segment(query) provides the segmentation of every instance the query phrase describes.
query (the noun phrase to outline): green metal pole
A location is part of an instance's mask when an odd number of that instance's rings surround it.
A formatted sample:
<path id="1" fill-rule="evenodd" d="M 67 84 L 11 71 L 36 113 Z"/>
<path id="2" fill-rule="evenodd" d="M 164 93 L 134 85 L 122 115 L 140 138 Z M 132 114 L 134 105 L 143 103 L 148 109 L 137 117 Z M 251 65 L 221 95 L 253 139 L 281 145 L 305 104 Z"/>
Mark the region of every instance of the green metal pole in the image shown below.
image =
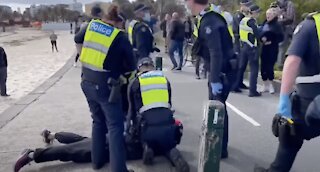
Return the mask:
<path id="1" fill-rule="evenodd" d="M 225 111 L 224 104 L 218 101 L 209 101 L 205 108 L 202 126 L 200 140 L 200 148 L 198 166 L 198 172 L 219 172 L 220 164 L 221 151 L 222 147 L 223 131 L 224 125 Z"/>
<path id="2" fill-rule="evenodd" d="M 155 61 L 156 65 L 156 70 L 158 70 L 162 71 L 162 67 L 163 63 L 162 61 L 162 57 L 156 57 Z"/>

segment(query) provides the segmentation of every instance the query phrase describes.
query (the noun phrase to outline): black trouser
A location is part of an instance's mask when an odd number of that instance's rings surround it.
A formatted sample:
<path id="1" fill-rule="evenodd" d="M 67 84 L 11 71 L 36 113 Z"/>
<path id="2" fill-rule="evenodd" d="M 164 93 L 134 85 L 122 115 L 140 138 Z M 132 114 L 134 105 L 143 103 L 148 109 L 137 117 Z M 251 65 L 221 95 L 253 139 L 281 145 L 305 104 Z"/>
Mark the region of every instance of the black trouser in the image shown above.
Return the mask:
<path id="1" fill-rule="evenodd" d="M 55 134 L 55 138 L 61 143 L 66 144 L 64 145 L 54 146 L 46 148 L 40 148 L 35 150 L 34 155 L 34 161 L 37 163 L 60 160 L 64 162 L 71 161 L 78 163 L 84 163 L 91 162 L 91 143 L 92 143 L 91 139 L 74 134 L 72 133 L 60 132 Z M 106 159 L 106 163 L 110 160 Z M 106 154 L 108 154 L 107 150 L 106 149 Z"/>
<path id="2" fill-rule="evenodd" d="M 212 89 L 210 85 L 210 83 L 208 83 L 209 91 L 209 100 L 217 100 L 221 102 L 225 105 L 225 115 L 224 126 L 224 130 L 222 144 L 222 153 L 223 153 L 227 152 L 228 144 L 228 123 L 228 115 L 226 103 L 228 97 L 230 92 L 230 86 L 229 81 L 232 81 L 233 77 L 231 73 L 229 74 L 227 74 L 226 77 L 227 81 L 223 82 L 223 90 L 220 96 L 214 96 L 212 93 Z"/>
<path id="3" fill-rule="evenodd" d="M 234 41 L 235 39 L 234 46 L 234 51 L 239 54 L 240 54 L 240 36 L 238 35 L 234 35 Z"/>
<path id="4" fill-rule="evenodd" d="M 1 95 L 6 95 L 7 93 L 6 85 L 7 77 L 7 67 L 0 67 L 0 91 Z"/>
<path id="5" fill-rule="evenodd" d="M 77 63 L 79 59 L 80 55 L 81 54 L 77 53 L 75 59 L 75 63 Z"/>
<path id="6" fill-rule="evenodd" d="M 54 51 L 54 47 L 58 53 L 57 44 L 57 42 L 55 41 L 51 41 L 52 49 L 52 53 Z"/>
<path id="7" fill-rule="evenodd" d="M 261 58 L 261 74 L 263 81 L 270 80 L 270 81 L 274 80 L 274 66 L 277 60 L 278 52 L 278 46 L 264 46 L 262 47 Z"/>
<path id="8" fill-rule="evenodd" d="M 54 146 L 46 148 L 40 148 L 35 150 L 34 157 L 34 161 L 37 163 L 59 160 L 65 162 L 70 161 L 78 163 L 87 163 L 92 162 L 91 155 L 91 149 L 92 139 L 88 138 L 72 133 L 64 132 L 60 132 L 55 134 L 55 138 L 61 143 L 66 144 L 64 145 Z M 127 160 L 136 160 L 141 159 L 142 155 L 142 149 L 140 143 L 126 143 L 127 155 Z M 107 139 L 105 154 L 109 155 L 109 144 Z M 109 157 L 110 156 L 106 156 L 105 162 L 109 162 Z"/>
<path id="9" fill-rule="evenodd" d="M 274 161 L 271 165 L 269 170 L 271 171 L 269 172 L 289 172 L 293 164 L 295 159 L 298 152 L 302 146 L 304 141 L 304 139 L 311 139 L 312 137 L 313 132 L 312 128 L 307 127 L 307 126 L 304 120 L 305 113 L 307 108 L 312 100 L 300 98 L 300 101 L 292 103 L 293 110 L 292 111 L 294 122 L 296 126 L 296 136 L 291 136 L 288 134 L 279 132 L 279 145 L 277 153 Z"/>
<path id="10" fill-rule="evenodd" d="M 237 88 L 239 88 L 243 81 L 244 73 L 246 70 L 246 68 L 249 61 L 250 71 L 250 80 L 249 84 L 250 86 L 250 90 L 249 88 L 250 93 L 255 93 L 257 90 L 257 81 L 259 69 L 259 65 L 258 50 L 256 47 L 250 47 L 247 43 L 243 43 L 243 46 L 241 50 L 240 61 L 240 69 L 237 78 Z"/>

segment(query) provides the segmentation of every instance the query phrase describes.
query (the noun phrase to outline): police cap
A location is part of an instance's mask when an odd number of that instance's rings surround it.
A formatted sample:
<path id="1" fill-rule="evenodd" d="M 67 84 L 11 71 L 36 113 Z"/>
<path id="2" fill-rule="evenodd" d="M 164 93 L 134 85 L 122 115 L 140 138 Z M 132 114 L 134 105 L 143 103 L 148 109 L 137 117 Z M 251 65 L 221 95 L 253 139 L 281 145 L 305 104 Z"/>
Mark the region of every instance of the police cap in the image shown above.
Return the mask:
<path id="1" fill-rule="evenodd" d="M 138 62 L 138 68 L 140 68 L 142 66 L 154 66 L 154 64 L 153 60 L 149 57 L 147 57 L 140 59 Z"/>
<path id="2" fill-rule="evenodd" d="M 250 12 L 255 13 L 259 13 L 261 10 L 259 6 L 255 4 L 252 5 L 248 8 L 250 8 Z"/>
<path id="3" fill-rule="evenodd" d="M 134 9 L 135 14 L 137 12 L 138 12 L 146 10 L 150 10 L 151 9 L 147 6 L 143 4 L 138 4 Z"/>

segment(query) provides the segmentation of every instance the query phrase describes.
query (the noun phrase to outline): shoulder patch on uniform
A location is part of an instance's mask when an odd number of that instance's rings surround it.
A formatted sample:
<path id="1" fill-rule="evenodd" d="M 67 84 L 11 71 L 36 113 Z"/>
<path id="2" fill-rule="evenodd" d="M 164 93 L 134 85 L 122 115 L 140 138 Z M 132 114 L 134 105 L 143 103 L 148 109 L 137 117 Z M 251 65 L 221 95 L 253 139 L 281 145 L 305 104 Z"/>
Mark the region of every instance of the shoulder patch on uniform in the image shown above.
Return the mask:
<path id="1" fill-rule="evenodd" d="M 206 29 L 205 30 L 206 34 L 211 34 L 212 31 L 210 27 L 208 26 L 204 28 Z"/>
<path id="2" fill-rule="evenodd" d="M 142 27 L 141 30 L 142 32 L 146 32 L 147 28 L 146 30 L 146 27 Z"/>
<path id="3" fill-rule="evenodd" d="M 294 34 L 295 36 L 298 32 L 299 34 L 299 32 L 301 29 L 303 25 L 301 24 L 299 24 L 294 31 L 293 35 Z"/>

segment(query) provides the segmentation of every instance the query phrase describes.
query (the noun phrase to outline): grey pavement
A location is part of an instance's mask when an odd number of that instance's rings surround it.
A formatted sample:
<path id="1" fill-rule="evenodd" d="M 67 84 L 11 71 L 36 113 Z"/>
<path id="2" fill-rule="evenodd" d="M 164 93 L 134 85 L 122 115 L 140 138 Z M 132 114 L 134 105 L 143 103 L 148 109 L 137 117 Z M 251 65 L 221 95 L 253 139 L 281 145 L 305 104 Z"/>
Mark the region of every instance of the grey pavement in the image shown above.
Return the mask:
<path id="1" fill-rule="evenodd" d="M 42 94 L 26 105 L 22 111 L 13 119 L 0 129 L 0 172 L 8 172 L 12 170 L 12 166 L 16 158 L 24 148 L 44 147 L 39 133 L 45 128 L 55 131 L 69 131 L 81 134 L 86 136 L 90 136 L 91 126 L 91 121 L 88 107 L 80 87 L 80 68 L 70 68 L 71 62 L 65 66 L 66 72 L 62 77 L 57 77 L 47 89 L 43 89 L 39 88 L 37 93 Z M 229 110 L 230 126 L 229 159 L 221 161 L 221 172 L 250 172 L 256 164 L 266 166 L 271 162 L 275 155 L 277 144 L 277 140 L 271 135 L 271 121 L 276 111 L 278 97 L 267 94 L 259 98 L 250 98 L 244 93 L 242 94 L 231 94 L 228 101 L 234 108 Z M 196 80 L 193 73 L 194 68 L 185 67 L 182 72 L 174 72 L 166 70 L 166 74 L 172 84 L 173 96 L 173 104 L 176 111 L 175 116 L 184 123 L 184 135 L 182 139 L 182 143 L 178 147 L 191 166 L 191 172 L 196 172 L 199 146 L 199 137 L 203 112 L 203 107 L 207 100 L 207 80 Z M 320 165 L 318 162 L 320 158 L 319 139 L 315 139 L 306 143 L 300 151 L 293 168 L 292 172 L 320 172 Z M 22 172 L 32 172 L 39 171 L 43 172 L 68 171 L 75 171 L 88 172 L 92 171 L 90 164 L 80 164 L 56 162 L 37 164 L 33 163 L 22 170 Z M 169 172 L 175 169 L 162 157 L 156 159 L 155 165 L 151 167 L 147 167 L 142 165 L 141 161 L 129 162 L 128 165 L 138 172 Z M 239 111 L 255 120 L 261 126 L 255 126 L 239 115 Z M 165 68 L 170 69 L 171 67 L 165 59 Z M 100 171 L 107 171 L 107 167 Z M 6 111 L 0 117 L 6 115 Z"/>

